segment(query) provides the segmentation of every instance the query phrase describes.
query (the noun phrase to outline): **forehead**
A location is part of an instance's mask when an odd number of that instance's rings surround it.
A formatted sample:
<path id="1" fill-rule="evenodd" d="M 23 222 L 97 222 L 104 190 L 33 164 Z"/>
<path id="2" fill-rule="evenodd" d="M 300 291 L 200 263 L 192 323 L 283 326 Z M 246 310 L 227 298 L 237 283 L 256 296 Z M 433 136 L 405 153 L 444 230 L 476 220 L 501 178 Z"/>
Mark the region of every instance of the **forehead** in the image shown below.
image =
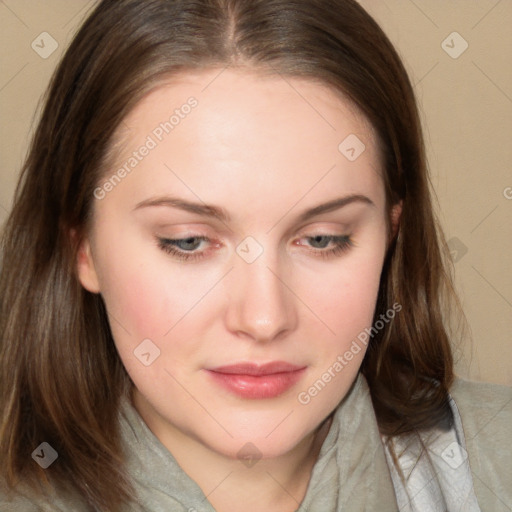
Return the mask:
<path id="1" fill-rule="evenodd" d="M 143 195 L 171 192 L 192 193 L 207 202 L 213 190 L 232 203 L 236 197 L 262 195 L 270 198 L 279 196 L 287 204 L 308 194 L 312 199 L 316 194 L 324 198 L 334 187 L 346 193 L 364 193 L 382 196 L 382 190 L 377 139 L 371 126 L 352 103 L 327 86 L 305 79 L 262 74 L 227 68 L 184 73 L 174 77 L 148 94 L 127 116 L 116 134 L 121 150 L 112 171 L 126 163 L 135 150 L 147 144 L 152 149 L 140 160 L 123 185 L 124 191 L 139 199 Z"/>

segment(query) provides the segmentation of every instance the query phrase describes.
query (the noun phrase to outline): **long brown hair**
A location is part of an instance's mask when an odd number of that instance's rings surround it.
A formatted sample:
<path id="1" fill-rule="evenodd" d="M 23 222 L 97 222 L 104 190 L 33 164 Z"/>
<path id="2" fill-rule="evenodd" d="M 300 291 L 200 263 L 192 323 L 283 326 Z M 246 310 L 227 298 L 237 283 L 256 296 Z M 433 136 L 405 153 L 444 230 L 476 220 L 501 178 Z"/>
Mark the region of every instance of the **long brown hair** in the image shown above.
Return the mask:
<path id="1" fill-rule="evenodd" d="M 433 210 L 422 132 L 413 89 L 395 49 L 373 19 L 353 0 L 104 0 L 97 5 L 72 41 L 54 75 L 47 92 L 41 118 L 32 141 L 1 241 L 3 263 L 0 278 L 0 407 L 3 412 L 0 428 L 1 475 L 10 486 L 20 481 L 35 483 L 49 478 L 55 484 L 76 489 L 93 508 L 115 511 L 132 496 L 130 482 L 124 471 L 117 417 L 121 397 L 131 383 L 115 349 L 102 298 L 81 288 L 75 269 L 77 245 L 87 226 L 95 188 L 107 171 L 115 129 L 142 97 L 168 76 L 191 69 L 232 66 L 307 78 L 326 84 L 352 100 L 374 126 L 380 146 L 388 210 L 401 199 L 404 203 L 398 235 L 391 241 L 383 268 L 375 320 L 397 302 L 403 309 L 371 339 L 361 370 L 368 381 L 381 433 L 393 435 L 433 426 L 448 415 L 448 390 L 453 378 L 452 356 L 443 308 L 458 302 L 453 292 L 451 272 L 445 259 L 446 245 Z M 59 460 L 45 471 L 31 460 L 31 451 L 45 440 L 59 453 Z"/>

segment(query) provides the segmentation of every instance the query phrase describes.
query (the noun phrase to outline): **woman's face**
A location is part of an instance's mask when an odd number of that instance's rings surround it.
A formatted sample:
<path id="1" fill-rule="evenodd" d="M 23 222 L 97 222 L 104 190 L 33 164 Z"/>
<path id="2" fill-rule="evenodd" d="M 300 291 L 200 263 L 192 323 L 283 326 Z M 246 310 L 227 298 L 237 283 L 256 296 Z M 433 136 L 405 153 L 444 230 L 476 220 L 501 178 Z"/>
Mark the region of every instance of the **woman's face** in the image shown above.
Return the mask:
<path id="1" fill-rule="evenodd" d="M 267 458 L 287 453 L 316 428 L 344 397 L 356 376 L 365 352 L 362 333 L 371 326 L 387 242 L 385 199 L 375 135 L 353 106 L 324 86 L 300 79 L 261 76 L 227 69 L 186 74 L 146 96 L 126 118 L 118 134 L 123 148 L 116 163 L 95 190 L 92 231 L 81 247 L 78 265 L 81 282 L 89 291 L 102 293 L 118 352 L 136 388 L 136 401 L 145 411 L 146 421 L 163 435 L 193 440 L 233 459 L 245 445 Z"/>

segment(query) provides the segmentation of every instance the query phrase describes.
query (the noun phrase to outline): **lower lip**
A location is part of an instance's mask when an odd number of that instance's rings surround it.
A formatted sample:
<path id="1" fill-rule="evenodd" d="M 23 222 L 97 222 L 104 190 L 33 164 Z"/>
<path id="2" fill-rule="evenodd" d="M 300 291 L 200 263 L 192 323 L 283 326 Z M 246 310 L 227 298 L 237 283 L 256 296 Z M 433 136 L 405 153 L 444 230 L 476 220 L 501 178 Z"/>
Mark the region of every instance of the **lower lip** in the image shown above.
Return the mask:
<path id="1" fill-rule="evenodd" d="M 221 373 L 207 370 L 208 372 L 217 383 L 237 396 L 248 399 L 264 399 L 277 397 L 285 392 L 295 385 L 303 375 L 305 368 L 294 371 L 257 376 L 253 375 Z"/>

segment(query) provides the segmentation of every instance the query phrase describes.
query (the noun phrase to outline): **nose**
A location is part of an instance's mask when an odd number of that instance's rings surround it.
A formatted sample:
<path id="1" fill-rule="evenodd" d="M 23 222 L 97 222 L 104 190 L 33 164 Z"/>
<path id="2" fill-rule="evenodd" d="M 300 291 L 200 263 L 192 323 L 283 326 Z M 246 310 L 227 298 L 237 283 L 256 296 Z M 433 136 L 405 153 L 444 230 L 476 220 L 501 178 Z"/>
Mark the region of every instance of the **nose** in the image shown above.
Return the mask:
<path id="1" fill-rule="evenodd" d="M 262 343 L 268 342 L 285 336 L 296 328 L 298 316 L 297 315 L 295 297 L 292 291 L 290 284 L 286 282 L 290 272 L 283 273 L 277 256 L 272 256 L 269 250 L 265 250 L 256 261 L 249 263 L 240 258 L 236 261 L 235 266 L 229 277 L 228 301 L 226 323 L 229 330 L 239 336 Z"/>

